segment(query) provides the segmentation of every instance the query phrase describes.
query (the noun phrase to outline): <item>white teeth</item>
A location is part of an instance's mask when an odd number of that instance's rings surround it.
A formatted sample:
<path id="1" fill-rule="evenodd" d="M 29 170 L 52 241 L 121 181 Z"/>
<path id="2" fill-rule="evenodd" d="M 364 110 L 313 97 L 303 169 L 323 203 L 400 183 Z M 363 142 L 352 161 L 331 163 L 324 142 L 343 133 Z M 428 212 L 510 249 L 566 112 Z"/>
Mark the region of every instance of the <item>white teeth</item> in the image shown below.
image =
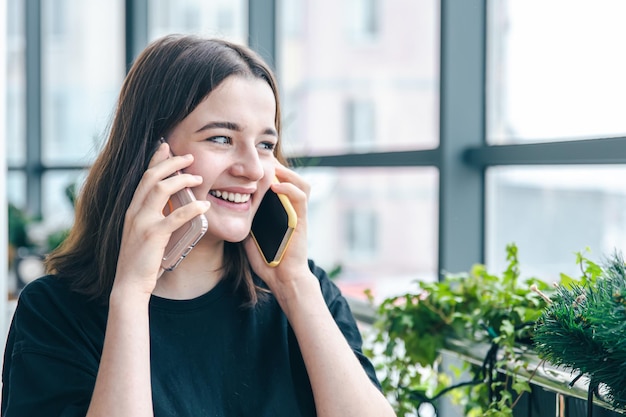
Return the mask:
<path id="1" fill-rule="evenodd" d="M 226 191 L 222 191 L 216 190 L 215 191 L 211 190 L 210 193 L 214 196 L 223 199 L 227 201 L 238 203 L 245 203 L 250 199 L 251 195 L 249 194 L 231 193 Z"/>

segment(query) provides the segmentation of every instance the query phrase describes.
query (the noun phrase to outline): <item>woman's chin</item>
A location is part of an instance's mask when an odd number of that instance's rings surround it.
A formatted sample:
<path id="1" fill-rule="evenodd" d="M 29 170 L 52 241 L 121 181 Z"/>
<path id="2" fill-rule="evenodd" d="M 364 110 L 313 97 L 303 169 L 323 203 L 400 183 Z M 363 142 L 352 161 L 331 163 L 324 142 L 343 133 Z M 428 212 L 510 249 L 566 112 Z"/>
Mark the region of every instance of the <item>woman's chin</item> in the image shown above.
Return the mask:
<path id="1" fill-rule="evenodd" d="M 246 239 L 249 235 L 249 231 L 245 231 L 247 232 L 239 233 L 232 233 L 227 236 L 223 236 L 223 240 L 230 243 L 236 243 L 241 242 Z"/>
<path id="2" fill-rule="evenodd" d="M 247 238 L 250 232 L 250 223 L 243 224 L 239 221 L 238 224 L 232 224 L 232 222 L 224 221 L 213 223 L 214 226 L 220 224 L 220 228 L 211 227 L 212 224 L 211 219 L 209 219 L 209 230 L 207 231 L 207 235 L 212 235 L 215 239 L 227 242 L 234 243 L 240 242 Z"/>

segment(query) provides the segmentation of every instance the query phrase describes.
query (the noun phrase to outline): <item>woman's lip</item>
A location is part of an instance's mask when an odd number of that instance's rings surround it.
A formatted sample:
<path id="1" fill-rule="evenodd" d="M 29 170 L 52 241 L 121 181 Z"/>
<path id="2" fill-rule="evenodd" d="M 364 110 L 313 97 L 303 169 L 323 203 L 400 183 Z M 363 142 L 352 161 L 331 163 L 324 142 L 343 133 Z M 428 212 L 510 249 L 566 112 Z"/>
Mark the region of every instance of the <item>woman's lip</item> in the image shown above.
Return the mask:
<path id="1" fill-rule="evenodd" d="M 232 193 L 247 194 L 254 194 L 257 190 L 256 188 L 240 187 L 214 187 L 209 191 L 216 191 Z"/>

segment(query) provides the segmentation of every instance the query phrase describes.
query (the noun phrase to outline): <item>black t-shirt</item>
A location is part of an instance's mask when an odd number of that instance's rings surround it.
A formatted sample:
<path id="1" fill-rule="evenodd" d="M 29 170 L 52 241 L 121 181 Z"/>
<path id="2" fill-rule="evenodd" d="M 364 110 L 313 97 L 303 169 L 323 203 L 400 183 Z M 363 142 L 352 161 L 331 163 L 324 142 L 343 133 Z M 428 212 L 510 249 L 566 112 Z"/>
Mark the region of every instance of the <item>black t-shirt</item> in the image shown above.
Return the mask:
<path id="1" fill-rule="evenodd" d="M 215 288 L 200 297 L 189 300 L 172 300 L 152 296 L 150 303 L 151 371 L 154 417 L 168 416 L 213 417 L 229 416 L 280 417 L 316 416 L 310 384 L 297 342 L 284 314 L 272 295 L 252 308 L 241 308 L 242 299 L 231 291 L 226 280 L 222 280 Z M 67 281 L 54 276 L 45 276 L 31 283 L 21 293 L 8 336 L 4 359 L 2 398 L 2 417 L 20 416 L 71 417 L 86 415 L 95 382 L 103 345 L 107 315 L 107 307 L 70 290 Z M 335 320 L 373 383 L 380 388 L 373 366 L 361 351 L 362 340 L 347 303 L 334 283 L 328 279 L 326 273 L 311 262 L 311 269 L 319 279 L 325 300 Z"/>

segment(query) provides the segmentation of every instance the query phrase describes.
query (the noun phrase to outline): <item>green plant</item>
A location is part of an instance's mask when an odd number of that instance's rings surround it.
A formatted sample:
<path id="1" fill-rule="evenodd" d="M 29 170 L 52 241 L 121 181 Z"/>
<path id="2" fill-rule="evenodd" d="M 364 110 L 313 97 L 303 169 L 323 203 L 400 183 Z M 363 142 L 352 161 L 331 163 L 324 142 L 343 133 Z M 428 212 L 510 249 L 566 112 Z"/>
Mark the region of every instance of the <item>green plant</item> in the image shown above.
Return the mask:
<path id="1" fill-rule="evenodd" d="M 49 229 L 42 218 L 32 218 L 27 216 L 25 212 L 21 210 L 10 202 L 8 207 L 9 227 L 9 242 L 12 247 L 17 248 L 24 247 L 34 252 L 41 254 L 45 254 L 55 249 L 65 240 L 69 233 L 69 228 L 64 227 L 60 229 L 56 225 L 54 229 Z M 71 183 L 64 188 L 64 195 L 74 208 L 75 206 L 78 187 L 76 183 Z M 32 239 L 29 235 L 29 228 L 38 228 L 39 233 L 33 233 L 42 236 L 38 239 Z"/>
<path id="2" fill-rule="evenodd" d="M 500 276 L 492 274 L 481 264 L 474 265 L 468 273 L 446 274 L 441 281 L 433 283 L 418 282 L 416 291 L 384 300 L 378 308 L 373 346 L 369 353 L 381 360 L 376 364 L 381 372 L 383 389 L 392 399 L 399 417 L 416 412 L 422 403 L 436 404 L 436 400 L 446 393 L 457 394 L 454 398 L 463 406 L 467 416 L 486 416 L 499 417 L 512 416 L 512 410 L 520 394 L 530 390 L 528 382 L 516 376 L 516 370 L 527 365 L 517 349 L 520 343 L 530 344 L 533 326 L 548 303 L 531 290 L 531 286 L 546 292 L 551 286 L 535 278 L 521 280 L 516 244 L 506 246 L 507 267 Z M 441 369 L 442 351 L 449 340 L 455 338 L 491 345 L 482 367 L 465 362 L 463 369 Z M 465 370 L 473 378 L 453 386 L 449 371 L 458 374 Z M 378 346 L 383 352 L 374 352 Z"/>
<path id="3" fill-rule="evenodd" d="M 626 409 L 626 373 L 624 372 L 626 359 L 626 265 L 621 255 L 616 253 L 600 265 L 594 263 L 579 253 L 577 260 L 582 270 L 582 279 L 574 280 L 568 277 L 559 285 L 548 306 L 537 322 L 533 338 L 535 349 L 539 356 L 555 366 L 568 368 L 576 375 L 571 384 L 585 374 L 589 379 L 589 398 L 598 394 L 617 410 Z"/>
<path id="4" fill-rule="evenodd" d="M 28 235 L 28 228 L 29 219 L 25 212 L 20 209 L 12 203 L 8 203 L 8 208 L 7 212 L 8 216 L 8 245 L 7 258 L 9 268 L 13 268 L 18 252 L 24 248 L 32 248 L 34 245 Z"/>
<path id="5" fill-rule="evenodd" d="M 14 248 L 25 247 L 30 247 L 33 245 L 28 236 L 27 227 L 29 221 L 27 215 L 15 205 L 9 202 L 8 207 L 8 241 Z"/>

